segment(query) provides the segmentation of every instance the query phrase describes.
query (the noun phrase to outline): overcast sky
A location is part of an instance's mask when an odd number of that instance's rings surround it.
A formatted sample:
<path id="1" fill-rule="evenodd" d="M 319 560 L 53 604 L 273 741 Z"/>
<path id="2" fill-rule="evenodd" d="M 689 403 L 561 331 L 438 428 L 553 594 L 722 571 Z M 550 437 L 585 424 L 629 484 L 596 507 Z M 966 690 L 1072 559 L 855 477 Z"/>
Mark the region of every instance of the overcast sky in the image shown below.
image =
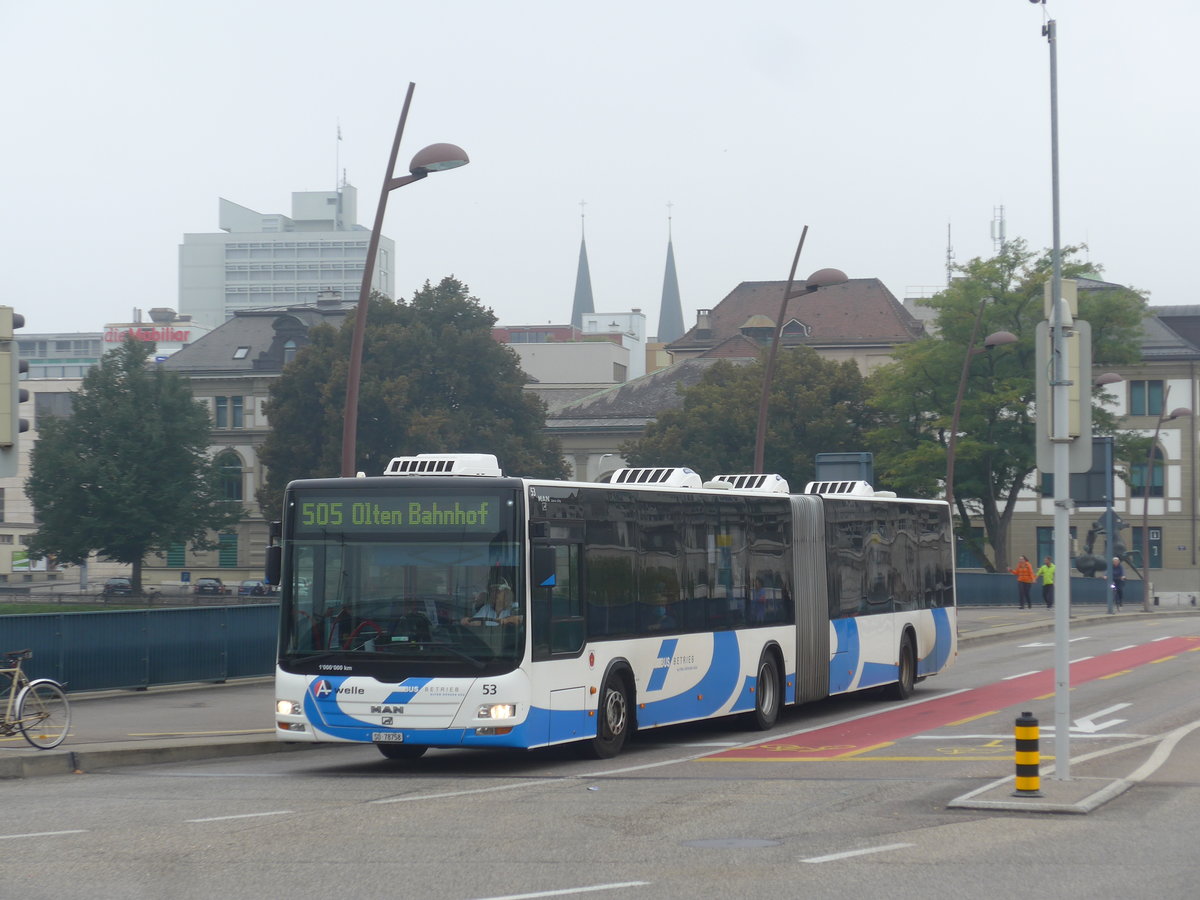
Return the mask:
<path id="1" fill-rule="evenodd" d="M 948 224 L 957 261 L 993 254 L 990 224 L 1003 205 L 1009 234 L 1045 248 L 1052 242 L 1048 43 L 1041 33 L 1044 9 L 1025 0 L 725 0 L 459 0 L 455 3 L 292 0 L 68 0 L 59 3 L 0 1 L 0 151 L 7 207 L 0 221 L 3 303 L 25 314 L 27 332 L 92 331 L 155 306 L 178 306 L 177 248 L 186 232 L 216 232 L 219 196 L 264 213 L 290 213 L 291 191 L 334 189 L 341 168 L 359 191 L 359 223 L 370 226 L 407 83 L 417 83 L 398 168 L 424 145 L 447 140 L 468 150 L 471 165 L 406 187 L 391 195 L 384 233 L 396 241 L 398 294 L 453 273 L 507 325 L 569 320 L 579 247 L 581 199 L 597 312 L 643 308 L 656 331 L 670 207 L 685 327 L 742 281 L 785 279 L 803 225 L 811 226 L 798 274 L 833 265 L 856 277 L 878 277 L 898 296 L 945 281 Z M 1193 0 L 1051 0 L 1045 11 L 1058 22 L 1062 240 L 1086 243 L 1109 279 L 1149 291 L 1154 305 L 1195 304 L 1192 246 L 1200 204 L 1197 176 L 1200 4 Z"/>

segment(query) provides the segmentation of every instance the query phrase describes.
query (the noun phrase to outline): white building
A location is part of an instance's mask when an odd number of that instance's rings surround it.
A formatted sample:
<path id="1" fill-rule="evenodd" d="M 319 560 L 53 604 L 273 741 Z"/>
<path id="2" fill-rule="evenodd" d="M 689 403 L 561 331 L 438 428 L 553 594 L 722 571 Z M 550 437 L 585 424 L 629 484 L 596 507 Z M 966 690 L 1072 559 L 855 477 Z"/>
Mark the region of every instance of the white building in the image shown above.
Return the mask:
<path id="1" fill-rule="evenodd" d="M 180 247 L 179 310 L 200 324 L 214 329 L 241 310 L 315 305 L 320 294 L 337 293 L 352 301 L 359 295 L 370 234 L 369 228 L 357 224 L 357 190 L 346 183 L 337 191 L 292 193 L 292 216 L 259 213 L 222 198 L 219 202 L 219 226 L 222 233 L 186 234 Z M 394 241 L 381 236 L 372 282 L 373 289 L 393 297 Z"/>
<path id="2" fill-rule="evenodd" d="M 636 307 L 633 311 L 612 313 L 585 313 L 582 317 L 582 329 L 585 335 L 619 334 L 622 347 L 628 351 L 629 359 L 627 373 L 628 379 L 636 378 L 646 374 L 646 359 L 647 333 L 646 316 Z"/>

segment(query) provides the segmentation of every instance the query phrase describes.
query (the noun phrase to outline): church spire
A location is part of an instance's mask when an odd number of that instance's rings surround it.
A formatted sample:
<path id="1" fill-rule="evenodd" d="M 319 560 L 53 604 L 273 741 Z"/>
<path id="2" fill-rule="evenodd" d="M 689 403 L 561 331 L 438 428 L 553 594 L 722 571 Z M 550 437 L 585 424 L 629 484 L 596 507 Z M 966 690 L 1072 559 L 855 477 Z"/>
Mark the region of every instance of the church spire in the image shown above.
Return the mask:
<path id="1" fill-rule="evenodd" d="M 582 329 L 582 318 L 584 313 L 594 313 L 594 305 L 586 247 L 586 236 L 584 232 L 584 211 L 585 201 L 580 201 L 581 211 L 581 244 L 571 316 L 571 323 L 574 327 Z"/>
<path id="2" fill-rule="evenodd" d="M 684 333 L 681 301 L 674 258 L 670 209 L 674 205 L 668 202 L 668 247 L 657 333 L 658 342 L 669 343 L 681 337 Z"/>

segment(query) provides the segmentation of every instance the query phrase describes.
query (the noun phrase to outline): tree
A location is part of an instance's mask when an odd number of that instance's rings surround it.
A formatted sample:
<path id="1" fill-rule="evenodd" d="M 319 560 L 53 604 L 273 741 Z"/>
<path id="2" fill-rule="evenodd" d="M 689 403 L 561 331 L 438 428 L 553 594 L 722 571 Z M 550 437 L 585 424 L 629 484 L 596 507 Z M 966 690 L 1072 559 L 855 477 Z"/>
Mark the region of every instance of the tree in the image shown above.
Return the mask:
<path id="1" fill-rule="evenodd" d="M 495 454 L 506 473 L 543 477 L 565 477 L 568 471 L 557 441 L 544 432 L 546 407 L 541 399 L 522 390 L 528 380 L 515 353 L 492 338 L 495 316 L 456 279 L 447 276 L 434 288 L 428 281 L 409 303 L 374 293 L 369 302 L 360 385 L 356 468 L 378 475 L 394 456 L 425 452 L 478 452 Z M 339 331 L 322 325 L 310 332 L 311 343 L 300 351 L 272 386 L 266 412 L 273 427 L 258 456 L 268 467 L 267 483 L 259 493 L 260 507 L 268 518 L 278 517 L 284 486 L 295 478 L 336 476 L 339 472 L 345 391 L 353 323 L 350 316 Z"/>
<path id="2" fill-rule="evenodd" d="M 1020 490 L 1027 487 L 1036 466 L 1035 351 L 1034 334 L 1037 323 L 1044 319 L 1044 286 L 1051 276 L 1051 253 L 1033 254 L 1022 240 L 1014 240 L 991 259 L 975 258 L 959 268 L 960 276 L 927 303 L 936 311 L 936 334 L 898 348 L 895 362 L 874 372 L 869 380 L 873 406 L 884 418 L 870 436 L 878 471 L 904 494 L 934 495 L 944 488 L 947 448 L 957 389 L 977 314 L 984 309 L 975 347 L 982 347 L 985 335 L 1006 330 L 1019 338 L 1016 343 L 972 354 L 956 442 L 954 490 L 959 539 L 977 552 L 989 570 L 1006 571 L 1009 565 L 1008 531 Z M 1143 296 L 1131 289 L 1100 283 L 1096 288 L 1079 291 L 1079 316 L 1092 325 L 1094 366 L 1134 363 L 1139 357 L 1141 323 L 1147 306 Z M 1063 278 L 1094 277 L 1099 268 L 1071 258 L 1082 248 L 1070 246 L 1063 251 Z M 1092 422 L 1096 434 L 1115 434 L 1116 422 L 1108 412 L 1096 407 Z M 988 559 L 983 546 L 968 527 L 972 515 L 980 518 L 995 560 Z M 1133 441 L 1118 435 L 1116 452 L 1122 457 Z M 1092 390 L 1093 399 L 1104 396 L 1099 388 Z"/>
<path id="3" fill-rule="evenodd" d="M 82 564 L 92 552 L 111 560 L 132 565 L 133 591 L 140 592 L 142 561 L 147 554 L 167 551 L 173 544 L 189 542 L 195 550 L 212 548 L 211 532 L 235 524 L 242 516 L 241 503 L 227 501 L 221 488 L 221 471 L 208 454 L 211 423 L 204 407 L 193 399 L 186 378 L 146 363 L 154 344 L 127 338 L 84 377 L 80 390 L 73 395 L 73 413 L 64 419 L 47 416 L 38 421 L 39 437 L 31 452 L 31 473 L 25 487 L 40 526 L 30 539 L 30 555 Z"/>
<path id="4" fill-rule="evenodd" d="M 872 421 L 864 380 L 854 362 L 832 362 L 804 346 L 780 352 L 771 389 L 764 464 L 765 471 L 782 475 L 796 491 L 814 477 L 816 453 L 865 450 L 864 427 Z M 696 385 L 683 391 L 681 407 L 662 411 L 640 439 L 621 447 L 622 454 L 631 466 L 687 466 L 706 476 L 751 472 L 753 468 L 756 427 L 764 367 L 761 359 L 749 365 L 735 365 L 724 360 L 713 365 Z"/>

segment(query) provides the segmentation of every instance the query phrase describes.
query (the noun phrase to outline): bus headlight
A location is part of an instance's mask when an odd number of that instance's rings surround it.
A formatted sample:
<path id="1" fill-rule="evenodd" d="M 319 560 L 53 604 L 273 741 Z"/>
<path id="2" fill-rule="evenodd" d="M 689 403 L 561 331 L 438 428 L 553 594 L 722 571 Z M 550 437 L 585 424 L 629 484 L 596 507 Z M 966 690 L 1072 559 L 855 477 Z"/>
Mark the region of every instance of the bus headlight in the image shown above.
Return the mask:
<path id="1" fill-rule="evenodd" d="M 276 708 L 277 714 L 286 715 L 299 715 L 303 712 L 300 704 L 289 700 L 277 699 Z"/>
<path id="2" fill-rule="evenodd" d="M 516 714 L 516 704 L 489 704 L 478 707 L 477 718 L 486 719 L 505 719 L 514 718 Z"/>

